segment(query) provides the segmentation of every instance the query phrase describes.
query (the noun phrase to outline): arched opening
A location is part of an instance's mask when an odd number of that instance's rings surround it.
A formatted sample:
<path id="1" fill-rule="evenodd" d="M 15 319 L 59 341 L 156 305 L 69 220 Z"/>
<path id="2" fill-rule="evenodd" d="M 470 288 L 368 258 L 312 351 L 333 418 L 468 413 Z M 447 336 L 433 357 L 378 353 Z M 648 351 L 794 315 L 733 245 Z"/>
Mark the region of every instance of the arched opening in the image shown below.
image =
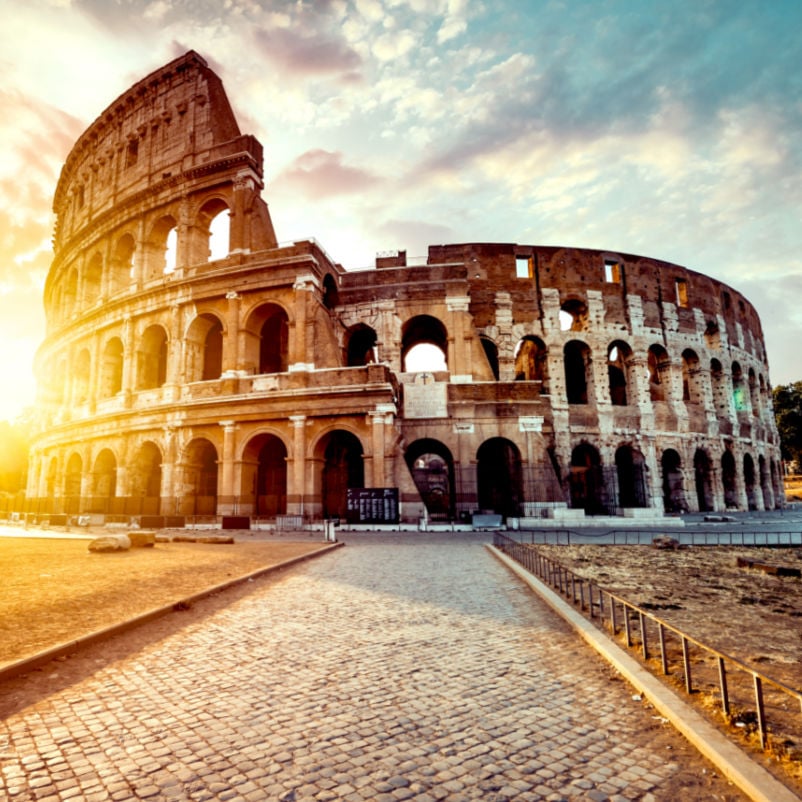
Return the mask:
<path id="1" fill-rule="evenodd" d="M 114 396 L 122 390 L 123 360 L 123 346 L 121 340 L 115 336 L 107 341 L 103 351 L 101 366 L 100 394 L 101 398 L 109 398 Z"/>
<path id="2" fill-rule="evenodd" d="M 498 381 L 500 377 L 498 349 L 495 343 L 489 337 L 480 337 L 480 342 L 492 374 L 496 381 Z"/>
<path id="3" fill-rule="evenodd" d="M 434 317 L 427 315 L 419 315 L 406 322 L 402 330 L 402 340 L 401 359 L 404 372 L 437 371 L 444 371 L 448 369 L 447 364 L 448 341 L 447 332 L 444 325 Z"/>
<path id="4" fill-rule="evenodd" d="M 82 485 L 83 462 L 79 454 L 73 453 L 68 460 L 65 473 L 64 482 L 64 512 L 69 515 L 74 515 L 80 512 Z"/>
<path id="5" fill-rule="evenodd" d="M 216 205 L 204 207 L 203 215 L 211 212 L 214 216 L 208 221 L 208 261 L 214 261 L 227 258 L 230 252 L 230 214 L 228 208 L 224 205 L 220 206 Z M 210 211 L 214 208 L 220 211 Z"/>
<path id="6" fill-rule="evenodd" d="M 564 348 L 564 362 L 567 403 L 577 405 L 583 405 L 588 403 L 588 370 L 590 365 L 591 353 L 590 349 L 584 342 L 574 340 L 567 343 Z"/>
<path id="7" fill-rule="evenodd" d="M 759 417 L 760 407 L 760 399 L 756 374 L 753 368 L 750 368 L 748 372 L 748 385 L 751 410 L 754 416 Z"/>
<path id="8" fill-rule="evenodd" d="M 102 283 L 103 269 L 103 260 L 100 253 L 95 253 L 89 261 L 84 275 L 82 304 L 84 308 L 88 308 L 92 306 L 100 300 Z"/>
<path id="9" fill-rule="evenodd" d="M 587 515 L 594 515 L 603 514 L 607 511 L 605 502 L 604 481 L 600 455 L 596 449 L 587 443 L 582 443 L 572 450 L 571 463 L 569 475 L 570 506 L 575 509 L 583 509 Z"/>
<path id="10" fill-rule="evenodd" d="M 730 450 L 725 450 L 721 459 L 722 483 L 725 507 L 729 509 L 738 509 L 738 499 L 736 479 L 736 465 L 734 457 Z"/>
<path id="11" fill-rule="evenodd" d="M 643 508 L 649 506 L 647 474 L 645 461 L 641 452 L 631 446 L 625 445 L 618 448 L 615 455 L 615 460 L 617 476 L 619 508 Z"/>
<path id="12" fill-rule="evenodd" d="M 364 324 L 357 324 L 349 329 L 347 333 L 346 360 L 347 367 L 355 367 L 373 363 L 377 361 L 377 336 L 375 331 L 370 327 Z"/>
<path id="13" fill-rule="evenodd" d="M 655 344 L 649 348 L 647 360 L 650 395 L 652 402 L 664 402 L 668 400 L 670 391 L 670 359 L 665 348 L 659 345 Z"/>
<path id="14" fill-rule="evenodd" d="M 573 298 L 565 301 L 562 305 L 559 315 L 560 329 L 563 331 L 584 331 L 588 329 L 589 319 L 587 304 L 582 299 Z"/>
<path id="15" fill-rule="evenodd" d="M 347 518 L 347 488 L 363 488 L 364 484 L 363 448 L 358 438 L 352 433 L 342 430 L 336 430 L 326 435 L 323 444 L 323 464 L 321 484 L 322 512 L 324 518 Z"/>
<path id="16" fill-rule="evenodd" d="M 177 236 L 176 220 L 170 215 L 161 218 L 155 223 L 146 242 L 145 249 L 145 279 L 148 280 L 159 277 L 174 271 L 176 266 Z"/>
<path id="17" fill-rule="evenodd" d="M 546 382 L 548 374 L 548 352 L 545 343 L 535 336 L 527 335 L 520 340 L 516 346 L 514 353 L 515 365 L 514 363 L 515 381 L 537 381 Z"/>
<path id="18" fill-rule="evenodd" d="M 758 509 L 756 477 L 754 461 L 750 454 L 745 454 L 743 461 L 743 471 L 744 487 L 747 499 L 748 509 L 753 511 Z"/>
<path id="19" fill-rule="evenodd" d="M 68 317 L 77 311 L 78 289 L 78 272 L 74 267 L 68 274 L 64 290 L 62 305 L 62 313 L 64 318 Z"/>
<path id="20" fill-rule="evenodd" d="M 612 406 L 627 406 L 631 401 L 629 387 L 629 368 L 632 357 L 632 351 L 628 344 L 621 341 L 615 341 L 608 347 L 607 360 L 607 365 L 610 399 Z"/>
<path id="21" fill-rule="evenodd" d="M 146 441 L 139 448 L 130 469 L 129 485 L 132 504 L 129 512 L 150 515 L 160 515 L 161 507 L 162 457 L 160 449 L 152 441 Z"/>
<path id="22" fill-rule="evenodd" d="M 721 346 L 720 330 L 717 322 L 713 320 L 708 320 L 706 326 L 704 337 L 707 348 L 711 350 L 719 350 Z"/>
<path id="23" fill-rule="evenodd" d="M 197 438 L 189 443 L 185 452 L 185 457 L 182 465 L 185 491 L 182 503 L 182 513 L 188 515 L 215 515 L 217 510 L 218 466 L 218 457 L 217 450 L 211 442 L 204 438 Z"/>
<path id="24" fill-rule="evenodd" d="M 258 374 L 268 374 L 286 372 L 288 365 L 288 346 L 289 328 L 287 315 L 282 308 L 274 305 L 267 305 L 260 310 L 265 316 L 259 335 L 260 340 L 259 349 L 259 365 Z"/>
<path id="25" fill-rule="evenodd" d="M 661 459 L 663 502 L 665 513 L 680 513 L 687 512 L 688 507 L 685 498 L 681 465 L 681 458 L 678 452 L 673 449 L 666 449 L 663 453 Z"/>
<path id="26" fill-rule="evenodd" d="M 701 449 L 697 449 L 694 456 L 694 466 L 695 488 L 697 498 L 698 510 L 701 512 L 706 512 L 713 511 L 714 505 L 712 467 L 712 463 L 707 453 Z"/>
<path id="27" fill-rule="evenodd" d="M 166 380 L 167 362 L 167 333 L 161 325 L 152 325 L 145 330 L 142 336 L 137 364 L 137 389 L 145 390 L 163 386 Z"/>
<path id="28" fill-rule="evenodd" d="M 502 515 L 506 518 L 519 516 L 521 512 L 521 504 L 523 497 L 521 458 L 518 448 L 507 439 L 498 437 L 487 440 L 478 448 L 477 459 L 478 501 L 480 509 Z"/>
<path id="29" fill-rule="evenodd" d="M 452 454 L 445 445 L 434 439 L 425 438 L 412 443 L 404 456 L 417 489 L 426 508 L 428 517 L 432 520 L 452 520 L 455 512 L 454 466 Z"/>
<path id="30" fill-rule="evenodd" d="M 739 363 L 736 361 L 732 363 L 732 373 L 733 399 L 736 412 L 749 411 L 749 396 L 741 367 Z"/>
<path id="31" fill-rule="evenodd" d="M 730 399 L 731 395 L 725 373 L 721 364 L 718 359 L 713 358 L 710 364 L 711 382 L 711 386 L 713 397 L 714 407 L 719 418 L 728 418 L 730 409 Z"/>
<path id="32" fill-rule="evenodd" d="M 784 488 L 780 472 L 774 458 L 770 462 L 770 470 L 771 482 L 774 499 L 774 508 L 782 508 L 785 500 Z"/>
<path id="33" fill-rule="evenodd" d="M 119 238 L 114 250 L 111 262 L 111 271 L 109 285 L 109 292 L 113 294 L 121 291 L 130 286 L 133 278 L 134 264 L 135 242 L 132 234 L 126 233 Z"/>
<path id="34" fill-rule="evenodd" d="M 273 434 L 261 434 L 250 440 L 243 454 L 242 495 L 244 500 L 250 498 L 256 515 L 262 517 L 273 517 L 287 513 L 287 463 L 288 453 L 284 442 Z"/>
<path id="35" fill-rule="evenodd" d="M 194 319 L 187 332 L 186 339 L 186 353 L 185 376 L 187 382 L 207 381 L 219 379 L 222 373 L 223 353 L 223 327 L 221 321 L 214 315 L 205 312 Z"/>
<path id="36" fill-rule="evenodd" d="M 116 484 L 117 462 L 113 453 L 108 449 L 103 449 L 96 458 L 92 472 L 89 512 L 102 513 L 113 513 L 113 500 L 116 495 Z"/>
<path id="37" fill-rule="evenodd" d="M 703 392 L 701 384 L 701 379 L 699 359 L 696 353 L 690 349 L 686 349 L 682 354 L 683 399 L 686 403 L 697 404 L 702 403 L 703 399 Z"/>

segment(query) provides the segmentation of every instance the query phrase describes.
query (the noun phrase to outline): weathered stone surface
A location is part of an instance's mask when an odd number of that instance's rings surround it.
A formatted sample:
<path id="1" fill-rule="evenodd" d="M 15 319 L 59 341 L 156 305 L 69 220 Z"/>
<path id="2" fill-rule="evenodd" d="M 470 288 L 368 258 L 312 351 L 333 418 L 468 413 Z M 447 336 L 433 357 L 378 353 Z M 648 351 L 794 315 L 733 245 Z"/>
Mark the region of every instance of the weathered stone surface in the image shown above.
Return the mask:
<path id="1" fill-rule="evenodd" d="M 156 539 L 155 531 L 135 530 L 129 532 L 128 536 L 131 542 L 132 548 L 152 547 L 155 545 Z"/>
<path id="2" fill-rule="evenodd" d="M 107 553 L 125 551 L 129 550 L 132 544 L 130 539 L 127 535 L 121 534 L 104 535 L 91 541 L 88 546 L 89 552 L 100 553 Z"/>

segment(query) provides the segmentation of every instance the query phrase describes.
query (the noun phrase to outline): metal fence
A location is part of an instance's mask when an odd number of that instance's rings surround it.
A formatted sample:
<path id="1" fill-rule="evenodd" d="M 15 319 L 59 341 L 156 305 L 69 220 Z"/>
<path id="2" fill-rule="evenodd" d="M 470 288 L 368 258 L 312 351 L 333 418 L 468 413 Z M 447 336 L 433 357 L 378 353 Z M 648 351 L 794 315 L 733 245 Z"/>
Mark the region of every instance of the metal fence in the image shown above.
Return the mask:
<path id="1" fill-rule="evenodd" d="M 522 529 L 517 536 L 518 542 L 534 545 L 565 545 L 594 544 L 630 545 L 649 544 L 658 536 L 674 538 L 680 546 L 737 546 L 802 547 L 802 530 L 767 530 L 753 531 L 745 530 L 697 531 L 663 529 L 591 529 L 575 530 L 560 528 Z"/>
<path id="2" fill-rule="evenodd" d="M 495 546 L 565 598 L 615 639 L 620 633 L 627 648 L 640 654 L 645 665 L 668 676 L 679 670 L 686 693 L 691 694 L 703 687 L 717 687 L 718 702 L 726 719 L 747 731 L 755 730 L 762 748 L 783 752 L 786 735 L 779 734 L 770 741 L 769 720 L 775 725 L 774 729 L 791 728 L 795 742 L 802 732 L 802 692 L 772 678 L 740 660 L 703 643 L 644 609 L 576 574 L 568 568 L 538 552 L 532 544 L 519 542 L 501 533 L 495 533 L 493 542 Z M 793 705 L 795 712 L 790 712 L 789 703 Z"/>

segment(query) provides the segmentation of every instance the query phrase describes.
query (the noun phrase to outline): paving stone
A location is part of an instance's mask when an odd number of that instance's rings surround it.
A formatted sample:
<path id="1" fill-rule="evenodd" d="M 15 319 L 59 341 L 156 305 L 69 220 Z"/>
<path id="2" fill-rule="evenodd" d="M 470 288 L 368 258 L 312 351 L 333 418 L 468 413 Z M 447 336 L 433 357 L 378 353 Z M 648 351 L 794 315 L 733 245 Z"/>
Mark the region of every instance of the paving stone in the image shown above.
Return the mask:
<path id="1" fill-rule="evenodd" d="M 652 722 L 648 710 L 633 704 L 625 683 L 610 683 L 599 662 L 565 625 L 482 547 L 483 535 L 345 535 L 347 547 L 285 571 L 195 624 L 153 641 L 111 666 L 102 666 L 71 688 L 57 691 L 0 722 L 0 794 L 16 802 L 48 794 L 79 802 L 163 799 L 300 802 L 397 802 L 408 798 L 423 802 L 589 799 L 602 792 L 619 802 L 664 797 L 707 765 L 700 758 L 669 761 L 652 750 L 644 733 Z"/>

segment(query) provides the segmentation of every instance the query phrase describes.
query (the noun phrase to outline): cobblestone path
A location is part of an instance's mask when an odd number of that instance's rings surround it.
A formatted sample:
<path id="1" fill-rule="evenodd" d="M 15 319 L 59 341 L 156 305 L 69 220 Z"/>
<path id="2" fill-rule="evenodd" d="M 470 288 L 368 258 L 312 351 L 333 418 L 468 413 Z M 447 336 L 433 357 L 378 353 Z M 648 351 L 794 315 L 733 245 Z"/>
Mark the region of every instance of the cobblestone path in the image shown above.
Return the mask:
<path id="1" fill-rule="evenodd" d="M 664 724 L 533 595 L 472 537 L 406 536 L 353 536 L 344 548 L 283 573 L 209 617 L 9 716 L 0 726 L 0 799 L 86 802 L 113 800 L 340 800 L 347 802 L 554 800 L 589 801 L 743 799 Z"/>

